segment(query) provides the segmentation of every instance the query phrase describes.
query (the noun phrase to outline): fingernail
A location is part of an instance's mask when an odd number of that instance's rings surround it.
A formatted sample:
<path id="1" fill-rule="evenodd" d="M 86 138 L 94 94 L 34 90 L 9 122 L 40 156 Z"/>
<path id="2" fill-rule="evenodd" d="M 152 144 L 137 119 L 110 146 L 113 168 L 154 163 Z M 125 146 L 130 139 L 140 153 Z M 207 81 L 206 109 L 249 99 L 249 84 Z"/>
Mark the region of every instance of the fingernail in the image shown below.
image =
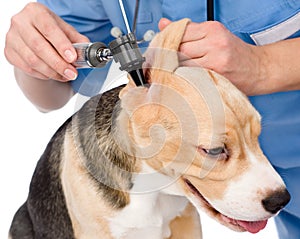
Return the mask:
<path id="1" fill-rule="evenodd" d="M 64 74 L 68 80 L 75 80 L 77 77 L 77 73 L 76 73 L 69 69 L 66 69 L 64 72 Z"/>
<path id="2" fill-rule="evenodd" d="M 76 56 L 73 54 L 71 50 L 66 50 L 64 53 L 66 58 L 68 62 L 73 62 L 74 61 Z"/>

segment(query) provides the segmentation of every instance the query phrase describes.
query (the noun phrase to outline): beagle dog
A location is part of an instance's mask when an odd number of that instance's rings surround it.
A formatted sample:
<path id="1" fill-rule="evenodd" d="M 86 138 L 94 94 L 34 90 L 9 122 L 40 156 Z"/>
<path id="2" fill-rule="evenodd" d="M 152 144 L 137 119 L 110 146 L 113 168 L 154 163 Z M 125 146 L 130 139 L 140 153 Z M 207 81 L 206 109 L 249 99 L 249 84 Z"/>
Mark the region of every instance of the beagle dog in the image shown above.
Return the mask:
<path id="1" fill-rule="evenodd" d="M 10 229 L 9 239 L 51 239 L 55 238 L 64 239 L 160 239 L 164 238 L 181 239 L 202 238 L 199 213 L 205 212 L 222 224 L 234 230 L 256 233 L 265 227 L 268 219 L 278 213 L 291 199 L 283 181 L 273 168 L 260 148 L 258 139 L 261 129 L 260 116 L 244 95 L 226 79 L 213 71 L 197 67 L 184 67 L 179 65 L 178 50 L 189 19 L 183 19 L 168 26 L 154 38 L 145 54 L 146 60 L 145 74 L 150 84 L 146 87 L 136 87 L 130 78 L 128 85 L 118 87 L 92 98 L 85 103 L 83 107 L 65 122 L 54 135 L 37 164 L 30 186 L 28 198 L 16 213 Z"/>

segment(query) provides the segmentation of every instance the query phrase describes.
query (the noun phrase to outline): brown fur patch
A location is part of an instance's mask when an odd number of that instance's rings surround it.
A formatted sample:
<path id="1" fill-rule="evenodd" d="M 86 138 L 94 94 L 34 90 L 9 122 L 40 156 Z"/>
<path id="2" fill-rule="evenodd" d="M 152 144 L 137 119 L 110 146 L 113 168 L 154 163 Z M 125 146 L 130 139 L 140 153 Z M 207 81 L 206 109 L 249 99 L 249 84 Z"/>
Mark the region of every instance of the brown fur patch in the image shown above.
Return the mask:
<path id="1" fill-rule="evenodd" d="M 171 239 L 187 239 L 202 238 L 202 233 L 200 221 L 200 218 L 194 206 L 190 203 L 189 203 L 181 215 L 176 217 L 176 218 L 171 221 L 170 226 L 172 233 L 172 235 L 168 238 Z"/>

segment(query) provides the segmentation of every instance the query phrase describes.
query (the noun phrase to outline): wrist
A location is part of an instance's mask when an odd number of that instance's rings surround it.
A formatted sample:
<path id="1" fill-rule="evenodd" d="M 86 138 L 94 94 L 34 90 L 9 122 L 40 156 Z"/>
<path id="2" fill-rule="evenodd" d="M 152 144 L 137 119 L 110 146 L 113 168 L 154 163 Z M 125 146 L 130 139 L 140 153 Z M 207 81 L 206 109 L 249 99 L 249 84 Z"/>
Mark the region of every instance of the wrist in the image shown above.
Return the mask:
<path id="1" fill-rule="evenodd" d="M 281 92 L 295 90 L 300 90 L 300 70 L 299 66 L 298 61 L 299 39 L 293 39 L 289 40 L 286 40 L 275 43 L 262 46 L 254 47 L 257 54 L 259 64 L 258 69 L 259 74 L 258 75 L 257 94 L 268 94 L 277 92 Z"/>
<path id="2" fill-rule="evenodd" d="M 36 108 L 42 112 L 49 112 L 60 108 L 64 106 L 74 94 L 73 90 L 69 82 L 60 82 L 52 79 L 46 80 L 42 80 L 28 75 L 19 69 L 15 67 L 15 77 L 18 84 L 23 93 L 26 97 Z"/>
<path id="3" fill-rule="evenodd" d="M 273 77 L 272 72 L 273 74 L 272 68 L 274 68 L 274 66 L 272 66 L 272 61 L 269 53 L 265 46 L 254 46 L 253 48 L 255 53 L 254 53 L 257 60 L 257 64 L 256 66 L 257 72 L 255 82 L 254 90 L 253 95 L 258 95 L 271 93 L 276 89 L 273 89 L 274 85 L 270 82 Z"/>

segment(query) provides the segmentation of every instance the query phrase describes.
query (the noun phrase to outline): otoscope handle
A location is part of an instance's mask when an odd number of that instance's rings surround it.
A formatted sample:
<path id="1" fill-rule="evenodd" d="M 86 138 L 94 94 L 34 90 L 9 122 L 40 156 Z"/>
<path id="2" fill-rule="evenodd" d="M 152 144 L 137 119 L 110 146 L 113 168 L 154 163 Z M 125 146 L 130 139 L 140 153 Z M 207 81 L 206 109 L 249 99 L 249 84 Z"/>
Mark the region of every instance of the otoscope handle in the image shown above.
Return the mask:
<path id="1" fill-rule="evenodd" d="M 90 42 L 86 43 L 77 43 L 73 44 L 74 49 L 75 48 L 77 55 L 77 60 L 72 64 L 77 68 L 101 68 L 105 66 L 107 62 L 109 62 L 113 57 L 110 50 L 107 47 L 104 43 L 100 42 L 95 42 L 93 43 Z"/>
<path id="2" fill-rule="evenodd" d="M 146 82 L 142 69 L 143 62 L 145 61 L 145 57 L 143 57 L 140 51 L 134 34 L 130 33 L 129 34 L 121 36 L 110 42 L 108 48 L 103 42 L 85 43 L 77 43 L 73 45 L 76 50 L 77 54 L 77 60 L 72 64 L 77 68 L 99 68 L 103 67 L 112 59 L 120 63 L 120 70 L 128 72 L 131 76 L 137 86 L 146 84 Z"/>

